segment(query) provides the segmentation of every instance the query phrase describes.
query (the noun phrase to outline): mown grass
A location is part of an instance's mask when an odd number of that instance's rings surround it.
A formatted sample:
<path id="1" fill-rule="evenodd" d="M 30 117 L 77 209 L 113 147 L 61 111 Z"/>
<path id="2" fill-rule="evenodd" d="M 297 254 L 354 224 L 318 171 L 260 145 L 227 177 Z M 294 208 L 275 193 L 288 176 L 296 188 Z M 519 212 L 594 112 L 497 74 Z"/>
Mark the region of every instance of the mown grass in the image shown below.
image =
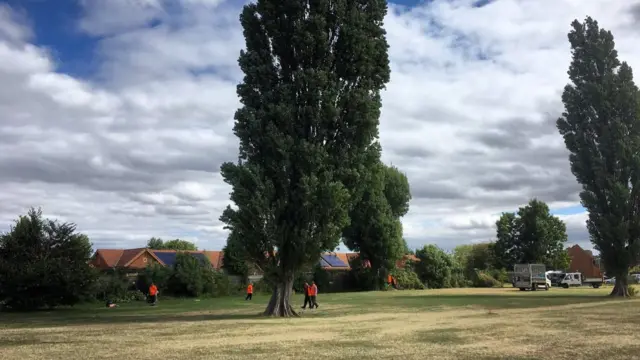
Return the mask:
<path id="1" fill-rule="evenodd" d="M 84 305 L 73 309 L 27 314 L 0 314 L 0 354 L 2 359 L 298 359 L 309 358 L 338 359 L 426 359 L 633 359 L 639 356 L 640 342 L 635 334 L 640 323 L 640 300 L 612 300 L 605 296 L 610 289 L 554 289 L 550 291 L 524 292 L 507 289 L 462 289 L 334 294 L 319 295 L 320 309 L 304 311 L 298 319 L 272 319 L 259 316 L 268 299 L 267 295 L 256 295 L 251 303 L 240 297 L 202 300 L 161 300 L 157 308 L 140 303 L 122 304 L 118 309 L 107 309 L 97 305 Z M 295 299 L 301 305 L 302 296 Z"/>

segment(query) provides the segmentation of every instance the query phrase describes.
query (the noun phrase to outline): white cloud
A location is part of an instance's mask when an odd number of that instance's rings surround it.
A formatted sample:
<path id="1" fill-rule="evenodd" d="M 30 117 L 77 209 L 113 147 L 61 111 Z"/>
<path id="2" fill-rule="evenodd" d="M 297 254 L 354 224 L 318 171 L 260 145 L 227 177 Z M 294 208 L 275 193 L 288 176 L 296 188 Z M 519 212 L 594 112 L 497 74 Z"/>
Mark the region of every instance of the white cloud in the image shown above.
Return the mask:
<path id="1" fill-rule="evenodd" d="M 42 206 L 47 215 L 74 222 L 101 247 L 137 247 L 151 236 L 192 238 L 201 248 L 222 248 L 226 235 L 218 217 L 228 202 L 229 189 L 217 173 L 221 162 L 236 159 L 237 141 L 232 133 L 233 115 L 239 105 L 234 86 L 242 77 L 236 61 L 244 42 L 238 20 L 241 3 L 218 0 L 186 0 L 179 4 L 174 0 L 83 0 L 84 12 L 77 25 L 80 30 L 97 37 L 101 68 L 92 81 L 57 72 L 49 51 L 39 46 L 23 13 L 0 6 L 0 185 L 0 224 L 8 224 L 30 206 Z M 380 135 L 384 150 L 383 159 L 399 167 L 409 175 L 414 197 L 404 223 L 405 235 L 413 247 L 433 242 L 449 249 L 460 243 L 483 241 L 494 237 L 493 224 L 502 211 L 513 211 L 535 196 L 558 208 L 577 205 L 577 185 L 569 170 L 567 155 L 553 122 L 562 109 L 560 98 L 570 55 L 566 35 L 571 20 L 590 14 L 615 35 L 620 57 L 640 69 L 640 49 L 635 45 L 640 27 L 629 0 L 544 0 L 534 1 L 502 0 L 474 9 L 469 1 L 433 1 L 409 10 L 391 4 L 386 21 L 393 78 L 384 93 Z M 572 242 L 586 243 L 585 214 L 564 216 Z"/>

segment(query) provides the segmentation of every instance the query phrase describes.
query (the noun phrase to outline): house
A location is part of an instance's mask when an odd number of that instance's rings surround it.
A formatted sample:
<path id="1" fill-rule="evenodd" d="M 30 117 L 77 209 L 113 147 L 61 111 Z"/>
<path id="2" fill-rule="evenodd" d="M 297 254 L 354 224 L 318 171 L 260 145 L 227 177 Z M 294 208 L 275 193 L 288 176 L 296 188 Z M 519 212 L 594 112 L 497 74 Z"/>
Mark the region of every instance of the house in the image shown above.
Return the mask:
<path id="1" fill-rule="evenodd" d="M 155 264 L 163 266 L 171 266 L 175 261 L 176 256 L 178 252 L 174 250 L 157 250 L 145 248 L 138 248 L 134 249 L 98 249 L 90 261 L 90 265 L 101 270 L 116 269 L 121 269 L 127 271 L 138 271 L 143 269 L 150 265 Z M 180 251 L 190 254 L 198 259 L 208 259 L 214 268 L 218 270 L 222 268 L 223 256 L 222 251 Z"/>
<path id="2" fill-rule="evenodd" d="M 136 272 L 141 270 L 152 264 L 158 264 L 162 266 L 172 266 L 178 251 L 172 250 L 157 250 L 145 248 L 136 248 L 134 249 L 98 249 L 90 261 L 90 265 L 101 270 L 120 269 L 127 271 Z M 324 270 L 333 271 L 347 271 L 351 269 L 350 264 L 354 259 L 358 258 L 359 253 L 346 253 L 328 252 L 322 254 L 318 263 Z M 207 258 L 216 270 L 222 270 L 224 256 L 222 251 L 181 251 L 188 253 L 197 258 L 202 259 Z M 408 261 L 418 262 L 420 260 L 413 255 L 405 255 L 403 258 L 397 261 L 397 266 L 402 269 Z"/>
<path id="3" fill-rule="evenodd" d="M 601 278 L 603 275 L 599 263 L 593 255 L 591 251 L 583 249 L 578 245 L 573 245 L 567 249 L 567 253 L 571 259 L 569 267 L 569 272 L 578 272 L 582 273 L 586 277 L 592 277 Z"/>

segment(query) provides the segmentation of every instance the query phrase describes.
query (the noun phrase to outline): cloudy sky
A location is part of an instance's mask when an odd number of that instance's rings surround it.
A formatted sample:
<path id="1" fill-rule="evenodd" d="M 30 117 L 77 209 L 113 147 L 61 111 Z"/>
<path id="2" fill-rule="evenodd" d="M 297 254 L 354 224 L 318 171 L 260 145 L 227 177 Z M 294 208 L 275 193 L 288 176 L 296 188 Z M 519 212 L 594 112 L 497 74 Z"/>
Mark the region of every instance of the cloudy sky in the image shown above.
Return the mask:
<path id="1" fill-rule="evenodd" d="M 74 223 L 92 238 L 95 247 L 133 247 L 143 245 L 150 236 L 194 240 L 200 248 L 221 249 L 227 236 L 217 218 L 228 202 L 229 188 L 221 181 L 218 171 L 221 162 L 236 159 L 237 143 L 231 132 L 233 114 L 239 105 L 234 89 L 241 76 L 236 63 L 243 41 L 237 18 L 243 2 L 218 0 L 6 0 L 0 2 L 0 230 L 6 230 L 16 216 L 40 205 L 47 216 Z M 384 94 L 380 133 L 384 160 L 407 172 L 412 188 L 411 212 L 403 219 L 405 236 L 413 248 L 431 242 L 448 249 L 463 243 L 490 240 L 494 235 L 494 222 L 502 211 L 513 211 L 533 197 L 544 199 L 567 223 L 570 243 L 589 244 L 577 195 L 578 187 L 569 169 L 566 151 L 554 123 L 562 109 L 560 99 L 570 55 L 566 36 L 571 20 L 591 15 L 615 35 L 620 56 L 639 70 L 640 0 L 442 0 L 419 2 L 404 0 L 390 4 L 386 22 L 393 79 Z"/>

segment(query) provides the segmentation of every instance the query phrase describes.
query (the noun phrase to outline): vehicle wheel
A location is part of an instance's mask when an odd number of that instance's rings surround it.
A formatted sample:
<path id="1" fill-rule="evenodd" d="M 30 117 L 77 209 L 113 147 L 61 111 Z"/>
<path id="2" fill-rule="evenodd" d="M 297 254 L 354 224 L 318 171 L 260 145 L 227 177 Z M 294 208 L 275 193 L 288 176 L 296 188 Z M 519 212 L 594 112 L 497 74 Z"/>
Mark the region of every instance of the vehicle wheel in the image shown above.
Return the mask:
<path id="1" fill-rule="evenodd" d="M 523 288 L 519 288 L 520 291 L 524 291 L 527 289 Z"/>
<path id="2" fill-rule="evenodd" d="M 536 291 L 537 289 L 537 285 L 533 285 L 531 289 L 532 291 Z"/>
<path id="3" fill-rule="evenodd" d="M 549 290 L 549 286 L 547 285 L 545 285 L 545 290 L 548 291 Z"/>
<path id="4" fill-rule="evenodd" d="M 592 284 L 593 288 L 597 288 L 596 289 L 600 287 L 600 284 L 599 284 L 595 283 L 597 284 Z"/>
<path id="5" fill-rule="evenodd" d="M 562 284 L 563 288 L 567 289 L 568 287 L 569 289 L 569 285 L 567 284 L 563 284 L 563 286 Z"/>

